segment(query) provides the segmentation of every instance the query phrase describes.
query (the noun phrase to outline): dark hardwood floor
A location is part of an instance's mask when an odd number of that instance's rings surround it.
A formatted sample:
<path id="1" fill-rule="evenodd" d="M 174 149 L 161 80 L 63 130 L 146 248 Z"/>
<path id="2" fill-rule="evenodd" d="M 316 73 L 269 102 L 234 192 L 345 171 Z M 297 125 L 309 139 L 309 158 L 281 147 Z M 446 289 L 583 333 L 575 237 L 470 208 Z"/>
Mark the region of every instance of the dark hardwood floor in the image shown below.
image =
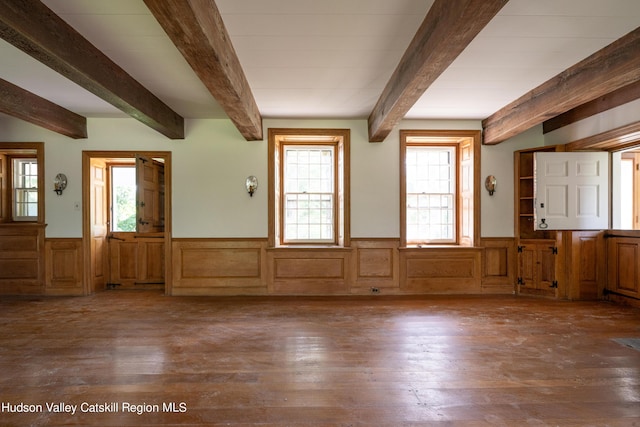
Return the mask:
<path id="1" fill-rule="evenodd" d="M 98 425 L 103 426 L 389 426 L 640 426 L 640 350 L 631 347 L 640 336 L 640 310 L 601 302 L 567 302 L 511 297 L 236 297 L 228 298 L 168 297 L 152 291 L 109 291 L 92 296 L 76 298 L 0 297 L 0 426 Z M 55 412 L 56 408 L 75 412 Z"/>

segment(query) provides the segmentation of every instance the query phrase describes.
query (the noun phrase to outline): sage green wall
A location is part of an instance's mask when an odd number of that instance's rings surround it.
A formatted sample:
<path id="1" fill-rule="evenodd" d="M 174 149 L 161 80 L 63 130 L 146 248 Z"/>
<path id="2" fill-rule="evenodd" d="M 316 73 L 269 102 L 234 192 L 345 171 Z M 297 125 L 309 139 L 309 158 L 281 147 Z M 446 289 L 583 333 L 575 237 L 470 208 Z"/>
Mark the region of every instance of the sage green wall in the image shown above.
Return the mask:
<path id="1" fill-rule="evenodd" d="M 47 237 L 82 237 L 82 214 L 75 206 L 82 202 L 81 181 L 82 150 L 143 150 L 172 152 L 173 170 L 173 237 L 267 237 L 267 140 L 250 142 L 244 140 L 229 120 L 187 120 L 185 140 L 170 140 L 131 118 L 88 120 L 89 139 L 74 140 L 8 116 L 0 115 L 0 141 L 43 141 L 45 145 L 45 193 Z M 268 119 L 264 121 L 265 138 L 269 127 L 351 128 L 351 191 L 352 237 L 399 237 L 399 129 L 481 129 L 481 121 L 405 120 L 381 143 L 368 143 L 366 120 L 282 120 Z M 481 193 L 481 237 L 513 237 L 513 151 L 537 146 L 562 144 L 637 121 L 637 112 L 640 108 L 640 99 L 544 135 L 538 126 L 498 145 L 481 147 L 481 178 L 494 174 L 498 181 L 496 193 L 491 197 L 484 189 Z M 53 178 L 60 172 L 65 173 L 69 181 L 68 188 L 61 197 L 53 192 Z M 248 175 L 256 175 L 261 186 L 251 199 L 244 190 L 244 181 Z"/>
<path id="2" fill-rule="evenodd" d="M 43 141 L 45 145 L 45 192 L 47 237 L 82 237 L 82 214 L 75 206 L 82 202 L 81 179 L 82 150 L 133 150 L 170 151 L 172 155 L 173 221 L 173 237 L 267 237 L 267 140 L 246 142 L 229 120 L 187 120 L 185 140 L 170 140 L 133 119 L 88 119 L 88 140 L 74 140 L 7 116 L 0 116 L 0 141 Z M 264 120 L 265 138 L 269 127 L 351 128 L 351 237 L 399 238 L 399 129 L 481 129 L 481 121 L 413 120 L 403 121 L 383 143 L 368 143 L 366 120 Z M 481 175 L 494 174 L 498 179 L 498 189 L 492 198 L 483 190 L 481 195 L 482 237 L 513 237 L 513 150 L 542 144 L 541 130 L 535 129 L 509 141 L 495 146 L 483 146 Z M 53 178 L 60 172 L 65 173 L 69 181 L 67 190 L 59 197 L 53 191 Z M 248 175 L 256 175 L 261 185 L 252 198 L 244 190 L 244 181 Z"/>

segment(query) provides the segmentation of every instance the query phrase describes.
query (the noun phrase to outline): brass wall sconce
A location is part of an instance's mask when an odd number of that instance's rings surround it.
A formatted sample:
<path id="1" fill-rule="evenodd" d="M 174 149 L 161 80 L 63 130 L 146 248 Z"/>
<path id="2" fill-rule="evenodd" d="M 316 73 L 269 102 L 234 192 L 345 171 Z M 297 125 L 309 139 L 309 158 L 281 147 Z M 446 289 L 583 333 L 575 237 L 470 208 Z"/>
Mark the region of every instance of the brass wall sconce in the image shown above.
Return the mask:
<path id="1" fill-rule="evenodd" d="M 66 189 L 67 183 L 67 178 L 65 174 L 59 173 L 55 176 L 54 183 L 54 192 L 58 195 L 62 195 L 63 191 Z"/>
<path id="2" fill-rule="evenodd" d="M 257 190 L 258 186 L 258 181 L 256 177 L 254 176 L 250 176 L 248 177 L 247 177 L 245 185 L 246 185 L 246 189 L 250 196 L 252 197 L 255 191 Z"/>
<path id="3" fill-rule="evenodd" d="M 490 175 L 486 177 L 485 183 L 485 187 L 491 197 L 494 193 L 496 188 L 497 182 L 497 181 L 495 177 L 496 176 Z"/>

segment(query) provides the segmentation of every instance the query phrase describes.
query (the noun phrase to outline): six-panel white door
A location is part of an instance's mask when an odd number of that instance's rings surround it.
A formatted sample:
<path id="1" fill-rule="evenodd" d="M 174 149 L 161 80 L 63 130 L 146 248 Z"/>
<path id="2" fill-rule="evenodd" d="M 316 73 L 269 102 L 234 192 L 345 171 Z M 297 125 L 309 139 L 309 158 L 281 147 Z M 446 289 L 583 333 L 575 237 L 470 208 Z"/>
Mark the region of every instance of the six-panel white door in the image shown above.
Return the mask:
<path id="1" fill-rule="evenodd" d="M 599 230 L 609 228 L 609 156 L 607 152 L 541 152 L 534 155 L 535 178 L 534 183 L 534 230 Z"/>

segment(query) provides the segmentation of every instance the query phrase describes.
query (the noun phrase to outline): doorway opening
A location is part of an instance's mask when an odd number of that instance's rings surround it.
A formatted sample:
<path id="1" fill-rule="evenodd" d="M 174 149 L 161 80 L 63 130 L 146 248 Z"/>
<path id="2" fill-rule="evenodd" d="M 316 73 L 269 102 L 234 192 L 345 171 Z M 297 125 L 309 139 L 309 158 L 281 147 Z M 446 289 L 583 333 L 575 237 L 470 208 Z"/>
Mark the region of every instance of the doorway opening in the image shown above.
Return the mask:
<path id="1" fill-rule="evenodd" d="M 613 210 L 613 221 L 612 228 L 623 230 L 640 230 L 640 150 L 636 148 L 634 149 L 613 153 L 613 175 L 612 188 Z"/>
<path id="2" fill-rule="evenodd" d="M 169 295 L 171 291 L 169 268 L 171 264 L 171 196 L 171 152 L 107 151 L 84 151 L 83 156 L 83 235 L 84 253 L 88 255 L 85 260 L 85 295 L 110 289 L 158 289 Z"/>

